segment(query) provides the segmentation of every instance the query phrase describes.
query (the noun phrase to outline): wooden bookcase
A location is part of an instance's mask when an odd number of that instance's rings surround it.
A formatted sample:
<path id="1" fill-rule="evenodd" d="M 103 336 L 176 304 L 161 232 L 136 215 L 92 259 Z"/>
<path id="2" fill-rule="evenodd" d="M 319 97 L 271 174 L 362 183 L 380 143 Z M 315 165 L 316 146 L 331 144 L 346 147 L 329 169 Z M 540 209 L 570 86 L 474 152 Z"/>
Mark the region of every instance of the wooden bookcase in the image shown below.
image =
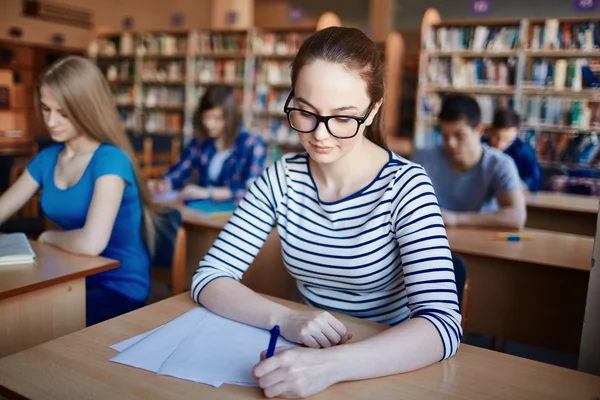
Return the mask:
<path id="1" fill-rule="evenodd" d="M 441 97 L 446 93 L 458 92 L 470 94 L 477 98 L 482 109 L 484 124 L 489 124 L 495 110 L 501 107 L 510 107 L 515 109 L 523 121 L 520 135 L 536 149 L 542 166 L 564 172 L 586 169 L 596 174 L 600 144 L 600 25 L 598 19 L 546 19 L 443 21 L 435 10 L 429 9 L 423 18 L 414 141 L 415 149 L 421 149 L 435 145 L 440 139 L 436 127 Z"/>

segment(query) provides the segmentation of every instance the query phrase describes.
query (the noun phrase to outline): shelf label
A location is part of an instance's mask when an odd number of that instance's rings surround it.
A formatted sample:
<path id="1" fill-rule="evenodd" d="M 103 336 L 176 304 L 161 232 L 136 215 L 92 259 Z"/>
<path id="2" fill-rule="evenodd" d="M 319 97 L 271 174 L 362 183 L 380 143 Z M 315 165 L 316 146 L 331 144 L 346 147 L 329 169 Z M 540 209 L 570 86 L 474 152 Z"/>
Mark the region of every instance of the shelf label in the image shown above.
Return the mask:
<path id="1" fill-rule="evenodd" d="M 295 5 L 291 5 L 288 10 L 288 17 L 289 21 L 294 22 L 301 22 L 304 17 L 304 11 L 302 7 Z"/>
<path id="2" fill-rule="evenodd" d="M 184 15 L 179 13 L 175 13 L 177 14 L 172 14 L 171 19 L 171 26 L 175 28 L 180 27 L 183 25 L 184 17 Z"/>
<path id="3" fill-rule="evenodd" d="M 487 14 L 491 12 L 491 0 L 471 0 L 471 12 L 478 15 Z"/>
<path id="4" fill-rule="evenodd" d="M 592 11 L 597 9 L 598 5 L 598 0 L 574 0 L 574 7 L 575 11 L 584 12 Z"/>

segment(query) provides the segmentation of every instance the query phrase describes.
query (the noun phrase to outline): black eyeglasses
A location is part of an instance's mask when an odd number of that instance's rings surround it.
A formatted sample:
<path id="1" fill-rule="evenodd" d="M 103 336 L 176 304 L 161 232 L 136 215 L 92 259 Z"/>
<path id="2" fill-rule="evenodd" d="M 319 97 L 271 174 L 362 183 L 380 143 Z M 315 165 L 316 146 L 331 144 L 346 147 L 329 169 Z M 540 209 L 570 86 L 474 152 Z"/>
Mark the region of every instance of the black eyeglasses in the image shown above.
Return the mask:
<path id="1" fill-rule="evenodd" d="M 371 103 L 363 117 L 339 115 L 333 116 L 323 116 L 305 110 L 289 107 L 288 106 L 293 97 L 294 91 L 292 90 L 287 99 L 284 107 L 284 111 L 287 115 L 288 121 L 291 128 L 302 133 L 308 133 L 313 132 L 318 126 L 320 122 L 324 123 L 329 133 L 333 136 L 340 139 L 349 139 L 357 135 L 360 127 L 368 118 L 375 103 Z"/>

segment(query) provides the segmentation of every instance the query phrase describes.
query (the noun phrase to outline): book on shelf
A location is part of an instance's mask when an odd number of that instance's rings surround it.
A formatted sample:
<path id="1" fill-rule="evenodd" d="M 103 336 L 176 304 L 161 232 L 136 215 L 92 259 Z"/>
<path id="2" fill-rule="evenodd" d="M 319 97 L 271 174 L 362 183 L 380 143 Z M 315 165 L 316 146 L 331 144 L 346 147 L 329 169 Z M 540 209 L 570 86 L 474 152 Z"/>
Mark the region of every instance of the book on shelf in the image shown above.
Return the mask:
<path id="1" fill-rule="evenodd" d="M 11 233 L 9 234 L 4 234 L 0 235 L 0 265 L 31 263 L 35 261 L 36 256 L 26 235 L 22 233 Z"/>
<path id="2" fill-rule="evenodd" d="M 480 26 L 449 27 L 441 26 L 439 27 L 433 26 L 425 32 L 425 36 L 423 40 L 426 50 L 431 51 L 449 52 L 454 51 L 466 51 L 481 52 L 485 51 L 494 52 L 514 50 L 518 44 L 519 32 L 519 26 L 485 26 Z"/>
<path id="3" fill-rule="evenodd" d="M 538 96 L 534 96 L 526 98 L 526 106 L 524 119 L 528 125 L 552 126 L 565 127 L 565 131 L 569 127 L 585 130 L 596 129 L 600 130 L 600 100 L 596 101 L 581 100 L 575 99 Z"/>
<path id="4" fill-rule="evenodd" d="M 588 21 L 578 22 L 562 22 L 557 19 L 548 19 L 542 24 L 533 24 L 531 30 L 531 39 L 528 47 L 533 51 L 546 50 L 581 50 L 590 51 L 600 49 L 600 32 L 597 19 Z"/>
<path id="5" fill-rule="evenodd" d="M 457 57 L 441 59 L 437 58 L 430 61 L 427 71 L 428 82 L 440 86 L 451 86 L 455 88 L 464 88 L 482 86 L 497 88 L 507 88 L 514 85 L 515 75 L 515 61 L 494 61 L 490 59 L 480 59 L 468 60 Z"/>

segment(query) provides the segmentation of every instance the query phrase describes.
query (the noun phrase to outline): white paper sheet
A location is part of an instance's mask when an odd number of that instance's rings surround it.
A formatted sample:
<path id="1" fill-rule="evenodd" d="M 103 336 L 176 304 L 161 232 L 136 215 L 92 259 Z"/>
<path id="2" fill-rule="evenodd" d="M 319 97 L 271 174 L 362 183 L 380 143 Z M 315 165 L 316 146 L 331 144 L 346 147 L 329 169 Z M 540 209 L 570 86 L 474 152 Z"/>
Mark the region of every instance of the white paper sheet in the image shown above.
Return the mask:
<path id="1" fill-rule="evenodd" d="M 121 352 L 132 346 L 132 345 L 137 343 L 149 335 L 155 332 L 161 328 L 163 327 L 161 326 L 158 327 L 152 330 L 133 337 L 125 340 L 119 343 L 115 344 L 109 347 L 119 352 Z"/>
<path id="2" fill-rule="evenodd" d="M 164 325 L 116 344 L 110 347 L 120 352 L 108 361 L 115 362 L 158 373 L 205 384 L 217 387 L 224 383 L 248 386 L 258 386 L 252 375 L 252 369 L 259 361 L 260 353 L 267 348 L 270 338 L 269 331 L 242 324 L 219 316 L 201 307 L 197 307 L 172 321 Z M 298 346 L 280 337 L 276 346 Z"/>
<path id="3" fill-rule="evenodd" d="M 155 203 L 160 203 L 173 202 L 177 200 L 179 196 L 179 191 L 170 191 L 160 194 L 153 194 L 152 198 Z"/>
<path id="4" fill-rule="evenodd" d="M 220 381 L 233 384 L 252 386 L 258 386 L 252 374 L 252 369 L 260 360 L 260 353 L 267 349 L 270 338 L 269 331 L 246 325 L 209 313 L 205 319 L 195 327 L 163 364 L 157 374 L 174 376 L 184 379 L 195 380 L 199 378 Z M 278 347 L 295 345 L 280 337 L 277 343 Z"/>

